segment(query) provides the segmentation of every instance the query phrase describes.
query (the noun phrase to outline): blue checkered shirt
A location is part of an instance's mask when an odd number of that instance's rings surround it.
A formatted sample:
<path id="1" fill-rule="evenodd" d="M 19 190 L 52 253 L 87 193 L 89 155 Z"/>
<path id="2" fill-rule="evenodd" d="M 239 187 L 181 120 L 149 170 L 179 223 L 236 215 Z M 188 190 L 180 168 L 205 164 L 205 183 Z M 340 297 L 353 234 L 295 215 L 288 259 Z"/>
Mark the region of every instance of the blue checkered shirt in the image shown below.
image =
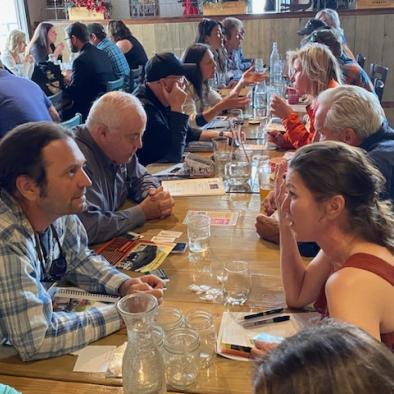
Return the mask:
<path id="1" fill-rule="evenodd" d="M 24 361 L 51 357 L 73 352 L 89 343 L 120 329 L 121 319 L 113 303 L 89 309 L 83 312 L 54 312 L 51 297 L 41 282 L 43 274 L 36 247 L 34 232 L 19 204 L 6 191 L 0 191 L 0 340 L 9 340 Z M 75 214 L 58 218 L 53 224 L 58 236 L 62 250 L 67 262 L 67 269 L 64 279 L 85 290 L 97 293 L 118 294 L 119 286 L 129 277 L 113 268 L 107 261 L 87 248 L 87 236 L 84 228 Z M 46 261 L 44 268 L 47 273 L 53 260 L 59 257 L 60 252 L 56 241 L 50 241 Z"/>
<path id="2" fill-rule="evenodd" d="M 113 70 L 117 78 L 123 77 L 128 78 L 130 74 L 130 69 L 127 61 L 124 55 L 117 45 L 110 40 L 105 37 L 97 46 L 98 49 L 103 50 L 107 54 L 110 59 L 112 64 Z"/>

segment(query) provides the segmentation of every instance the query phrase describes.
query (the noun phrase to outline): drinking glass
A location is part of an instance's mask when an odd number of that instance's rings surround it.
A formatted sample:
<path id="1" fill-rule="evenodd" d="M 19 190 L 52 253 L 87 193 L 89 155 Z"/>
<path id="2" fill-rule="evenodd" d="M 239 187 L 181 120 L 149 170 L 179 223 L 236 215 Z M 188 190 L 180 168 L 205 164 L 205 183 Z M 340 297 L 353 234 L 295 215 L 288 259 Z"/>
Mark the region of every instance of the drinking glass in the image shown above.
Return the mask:
<path id="1" fill-rule="evenodd" d="M 248 296 L 250 292 L 250 277 L 248 263 L 244 261 L 233 261 L 225 263 L 224 268 L 223 295 L 225 304 L 234 305 L 243 305 L 247 300 Z"/>
<path id="2" fill-rule="evenodd" d="M 195 382 L 198 376 L 199 364 L 199 336 L 197 332 L 193 330 L 184 328 L 179 328 L 172 331 L 170 334 L 166 335 L 164 342 L 167 383 L 169 386 L 179 390 L 184 390 Z"/>
<path id="3" fill-rule="evenodd" d="M 229 138 L 225 137 L 220 137 L 212 139 L 216 174 L 219 178 L 224 176 L 224 167 L 227 162 L 231 160 L 231 147 L 229 144 Z"/>
<path id="4" fill-rule="evenodd" d="M 255 61 L 254 65 L 255 67 L 255 71 L 258 72 L 263 72 L 265 71 L 264 62 L 262 58 L 256 58 Z"/>
<path id="5" fill-rule="evenodd" d="M 187 227 L 189 250 L 195 253 L 205 252 L 208 250 L 210 234 L 210 218 L 207 214 L 201 213 L 196 213 L 189 216 Z"/>
<path id="6" fill-rule="evenodd" d="M 263 201 L 272 189 L 271 177 L 272 171 L 271 166 L 268 160 L 266 160 L 259 165 L 258 170 L 259 185 L 260 195 L 261 201 Z"/>
<path id="7" fill-rule="evenodd" d="M 240 186 L 245 184 L 249 181 L 251 174 L 251 164 L 246 161 L 235 161 L 235 160 L 225 164 L 224 171 L 226 179 L 231 186 Z"/>
<path id="8" fill-rule="evenodd" d="M 159 306 L 158 313 L 156 317 L 156 325 L 162 328 L 165 334 L 167 334 L 173 330 L 177 328 L 182 328 L 184 325 L 184 317 L 181 311 L 177 308 L 171 307 Z"/>
<path id="9" fill-rule="evenodd" d="M 208 367 L 211 363 L 215 355 L 216 337 L 216 333 L 212 315 L 208 312 L 203 310 L 194 310 L 186 314 L 185 319 L 187 327 L 194 330 L 199 334 L 200 342 L 199 354 L 200 358 L 200 365 L 204 368 Z"/>

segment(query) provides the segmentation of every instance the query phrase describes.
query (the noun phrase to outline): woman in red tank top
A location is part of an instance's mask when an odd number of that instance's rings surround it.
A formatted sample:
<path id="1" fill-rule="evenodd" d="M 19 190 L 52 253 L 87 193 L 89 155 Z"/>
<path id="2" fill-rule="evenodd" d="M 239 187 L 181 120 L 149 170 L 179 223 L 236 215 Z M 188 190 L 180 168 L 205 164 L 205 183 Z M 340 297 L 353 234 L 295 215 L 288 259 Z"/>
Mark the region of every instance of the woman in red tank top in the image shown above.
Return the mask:
<path id="1" fill-rule="evenodd" d="M 276 201 L 279 208 L 279 220 L 281 251 L 281 273 L 288 307 L 300 308 L 312 303 L 324 315 L 359 326 L 394 350 L 394 216 L 391 204 L 379 198 L 384 186 L 384 178 L 361 150 L 339 142 L 323 142 L 305 146 L 296 152 L 286 173 L 285 165 L 280 165 L 276 178 Z M 314 241 L 322 248 L 318 255 L 306 266 L 299 254 L 296 241 Z"/>

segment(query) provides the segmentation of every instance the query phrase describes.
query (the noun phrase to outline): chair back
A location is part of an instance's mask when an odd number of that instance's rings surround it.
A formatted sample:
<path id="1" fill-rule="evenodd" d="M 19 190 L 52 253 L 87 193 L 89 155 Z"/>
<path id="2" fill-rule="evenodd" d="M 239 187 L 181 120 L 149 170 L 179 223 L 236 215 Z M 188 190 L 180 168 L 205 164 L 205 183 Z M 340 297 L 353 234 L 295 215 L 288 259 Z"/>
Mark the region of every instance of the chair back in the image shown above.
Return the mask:
<path id="1" fill-rule="evenodd" d="M 59 92 L 53 95 L 48 97 L 52 104 L 55 108 L 58 112 L 59 111 L 62 109 L 63 103 L 63 93 L 64 92 L 60 91 Z"/>
<path id="2" fill-rule="evenodd" d="M 383 93 L 385 84 L 382 80 L 378 79 L 375 79 L 373 84 L 375 92 L 378 97 L 380 102 L 382 101 Z"/>
<path id="3" fill-rule="evenodd" d="M 377 64 L 373 64 L 373 62 L 370 66 L 370 77 L 373 82 L 376 79 L 380 79 L 384 84 L 386 81 L 388 70 L 388 68 Z"/>
<path id="4" fill-rule="evenodd" d="M 370 77 L 375 89 L 375 93 L 376 93 L 380 101 L 381 101 L 383 96 L 383 92 L 387 76 L 388 70 L 388 68 L 377 64 L 372 63 L 370 66 Z"/>
<path id="5" fill-rule="evenodd" d="M 367 58 L 360 53 L 358 53 L 356 57 L 356 60 L 358 64 L 359 64 L 361 68 L 364 68 L 365 63 L 366 59 Z"/>
<path id="6" fill-rule="evenodd" d="M 118 79 L 113 81 L 108 81 L 106 85 L 106 90 L 107 92 L 116 91 L 123 91 L 124 89 L 124 78 L 122 77 Z"/>
<path id="7" fill-rule="evenodd" d="M 141 64 L 138 68 L 132 69 L 130 71 L 130 92 L 133 92 L 142 84 L 143 80 L 143 67 Z"/>
<path id="8" fill-rule="evenodd" d="M 81 124 L 82 124 L 82 116 L 80 113 L 76 113 L 75 116 L 66 121 L 62 122 L 61 125 L 62 126 L 68 129 L 72 129 Z"/>

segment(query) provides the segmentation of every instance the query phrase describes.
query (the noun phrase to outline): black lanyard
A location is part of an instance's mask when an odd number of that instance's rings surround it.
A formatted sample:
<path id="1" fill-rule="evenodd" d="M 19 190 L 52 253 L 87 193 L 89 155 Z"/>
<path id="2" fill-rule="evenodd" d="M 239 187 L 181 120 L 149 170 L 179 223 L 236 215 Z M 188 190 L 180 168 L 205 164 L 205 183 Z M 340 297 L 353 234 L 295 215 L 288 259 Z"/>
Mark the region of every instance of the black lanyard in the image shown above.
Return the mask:
<path id="1" fill-rule="evenodd" d="M 48 273 L 46 267 L 46 263 L 49 257 L 50 251 L 49 233 L 48 236 L 47 248 L 42 244 L 40 237 L 37 233 L 34 234 L 36 243 L 36 251 L 40 262 L 42 273 L 41 281 L 46 282 L 54 282 L 63 278 L 67 270 L 67 262 L 64 255 L 57 233 L 53 225 L 50 225 L 50 228 L 59 248 L 60 255 L 57 259 L 52 260 L 51 266 Z"/>

